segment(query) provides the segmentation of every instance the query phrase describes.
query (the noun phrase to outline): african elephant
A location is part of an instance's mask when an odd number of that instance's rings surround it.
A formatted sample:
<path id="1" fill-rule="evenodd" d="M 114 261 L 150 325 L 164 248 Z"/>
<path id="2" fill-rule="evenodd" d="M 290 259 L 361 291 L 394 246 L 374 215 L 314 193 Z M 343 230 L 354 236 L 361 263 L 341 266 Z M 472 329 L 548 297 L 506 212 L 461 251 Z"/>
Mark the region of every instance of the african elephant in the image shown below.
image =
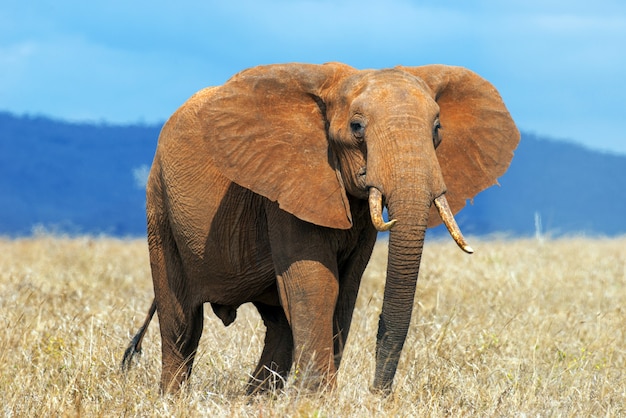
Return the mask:
<path id="1" fill-rule="evenodd" d="M 498 92 L 491 84 L 465 68 L 437 65 L 362 71 L 337 62 L 320 65 L 294 63 L 253 67 L 237 74 L 221 86 L 201 90 L 180 107 L 163 126 L 147 185 L 147 217 L 149 249 L 155 299 L 145 322 L 127 349 L 123 363 L 128 365 L 134 353 L 140 351 L 142 338 L 155 310 L 159 315 L 162 344 L 161 390 L 175 392 L 190 374 L 203 326 L 203 303 L 210 302 L 214 312 L 227 326 L 235 320 L 237 308 L 248 301 L 255 305 L 266 327 L 265 346 L 247 387 L 249 392 L 265 390 L 285 377 L 293 365 L 309 370 L 307 386 L 332 385 L 340 364 L 363 271 L 371 255 L 378 231 L 390 229 L 387 277 L 377 336 L 374 389 L 389 393 L 409 326 L 426 228 L 444 222 L 458 246 L 471 253 L 453 217 L 475 194 L 494 184 L 507 169 L 520 135 Z M 386 205 L 390 221 L 384 222 L 381 210 Z"/>

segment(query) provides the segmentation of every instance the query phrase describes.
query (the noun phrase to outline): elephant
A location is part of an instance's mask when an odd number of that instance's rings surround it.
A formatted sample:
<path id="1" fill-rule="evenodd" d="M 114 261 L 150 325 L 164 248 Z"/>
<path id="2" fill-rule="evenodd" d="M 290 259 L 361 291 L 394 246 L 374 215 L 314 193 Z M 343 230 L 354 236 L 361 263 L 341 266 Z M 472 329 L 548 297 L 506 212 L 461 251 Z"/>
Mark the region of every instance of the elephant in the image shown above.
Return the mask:
<path id="1" fill-rule="evenodd" d="M 190 376 L 203 325 L 203 305 L 209 301 L 216 316 L 227 326 L 235 320 L 239 305 L 252 302 L 266 327 L 263 352 L 246 388 L 249 394 L 280 386 L 293 367 L 298 372 L 296 382 L 313 390 L 334 385 L 348 335 L 361 278 L 380 231 L 388 231 L 388 265 L 375 348 L 375 373 L 371 390 L 390 394 L 410 322 L 426 229 L 444 223 L 457 244 L 468 253 L 472 252 L 453 217 L 479 192 L 491 186 L 506 172 L 521 136 L 498 91 L 489 82 L 466 68 L 438 64 L 361 70 L 342 63 L 311 64 L 291 63 L 259 66 L 243 70 L 219 86 L 206 88 L 193 95 L 166 121 L 160 134 L 146 189 L 147 237 L 155 298 L 145 321 L 123 356 L 122 367 L 128 367 L 134 354 L 141 351 L 142 339 L 154 313 L 158 314 L 162 347 L 161 392 L 177 392 Z M 386 207 L 389 221 L 381 213 Z"/>

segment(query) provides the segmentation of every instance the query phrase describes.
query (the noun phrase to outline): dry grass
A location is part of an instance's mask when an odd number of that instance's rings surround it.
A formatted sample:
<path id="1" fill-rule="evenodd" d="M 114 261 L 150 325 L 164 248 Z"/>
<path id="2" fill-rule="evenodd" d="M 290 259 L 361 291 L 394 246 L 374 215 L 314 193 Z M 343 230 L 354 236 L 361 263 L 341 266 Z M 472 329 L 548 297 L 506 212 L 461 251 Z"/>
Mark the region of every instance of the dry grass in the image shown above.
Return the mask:
<path id="1" fill-rule="evenodd" d="M 119 372 L 119 362 L 130 337 L 141 323 L 152 297 L 146 246 L 142 241 L 82 238 L 72 239 L 41 236 L 33 239 L 0 241 L 0 414 L 7 416 L 470 416 L 624 416 L 626 411 L 626 238 L 609 240 L 580 238 L 541 242 L 532 240 L 472 242 L 478 253 L 466 257 L 449 241 L 427 243 L 411 330 L 396 377 L 394 395 L 384 399 L 368 392 L 373 375 L 375 337 L 384 281 L 385 244 L 379 244 L 361 289 L 337 390 L 320 394 L 300 393 L 290 384 L 282 394 L 249 398 L 244 395 L 245 382 L 260 352 L 264 329 L 253 309 L 241 307 L 237 322 L 227 329 L 207 310 L 207 321 L 189 392 L 173 398 L 161 398 L 156 387 L 160 370 L 160 344 L 156 322 L 149 330 L 142 358 L 126 376 Z"/>

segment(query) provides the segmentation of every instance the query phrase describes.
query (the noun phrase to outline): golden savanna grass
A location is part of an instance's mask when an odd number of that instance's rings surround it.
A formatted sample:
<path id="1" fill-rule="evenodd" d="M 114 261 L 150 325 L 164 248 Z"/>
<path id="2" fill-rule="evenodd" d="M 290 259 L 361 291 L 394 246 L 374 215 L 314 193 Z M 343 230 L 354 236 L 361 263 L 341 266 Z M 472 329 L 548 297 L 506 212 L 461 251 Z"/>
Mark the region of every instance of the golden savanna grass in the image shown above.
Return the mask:
<path id="1" fill-rule="evenodd" d="M 144 241 L 40 236 L 30 239 L 0 240 L 0 414 L 4 416 L 314 416 L 319 417 L 378 416 L 625 416 L 626 408 L 626 239 L 492 240 L 472 240 L 477 253 L 467 257 L 448 240 L 426 242 L 412 324 L 395 381 L 394 394 L 384 399 L 368 391 L 373 377 L 375 335 L 383 290 L 386 255 L 385 242 L 379 243 L 364 278 L 336 390 L 317 393 L 300 392 L 288 380 L 286 389 L 271 396 L 246 397 L 243 389 L 260 353 L 265 328 L 252 308 L 241 306 L 236 323 L 227 328 L 206 309 L 206 324 L 189 389 L 176 397 L 160 397 L 157 388 L 160 369 L 160 343 L 157 320 L 150 327 L 141 358 L 125 376 L 118 369 L 122 353 L 143 319 L 152 297 L 147 248 Z"/>

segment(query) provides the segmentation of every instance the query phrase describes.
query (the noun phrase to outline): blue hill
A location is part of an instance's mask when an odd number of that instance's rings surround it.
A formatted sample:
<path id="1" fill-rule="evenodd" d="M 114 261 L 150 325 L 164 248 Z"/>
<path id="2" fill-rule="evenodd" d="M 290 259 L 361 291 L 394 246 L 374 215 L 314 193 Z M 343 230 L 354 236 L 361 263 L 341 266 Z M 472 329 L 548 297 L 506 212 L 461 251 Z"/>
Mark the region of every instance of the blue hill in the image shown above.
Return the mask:
<path id="1" fill-rule="evenodd" d="M 41 225 L 49 229 L 75 234 L 106 234 L 118 236 L 145 234 L 145 192 L 133 177 L 151 164 L 160 128 L 155 126 L 112 126 L 101 124 L 72 124 L 43 118 L 17 117 L 0 113 L 0 234 L 15 236 L 30 234 L 35 226 Z"/>
<path id="2" fill-rule="evenodd" d="M 523 133 L 521 141 L 508 171 L 499 181 L 501 187 L 493 187 L 478 195 L 473 206 L 469 206 L 459 214 L 459 221 L 468 233 L 479 234 L 505 232 L 515 235 L 533 235 L 538 220 L 541 224 L 542 232 L 554 236 L 569 234 L 601 235 L 614 236 L 626 233 L 626 195 L 623 191 L 626 184 L 626 155 L 618 155 L 592 151 L 584 147 L 567 142 L 544 139 L 535 135 Z"/>
<path id="3" fill-rule="evenodd" d="M 142 184 L 153 157 L 160 126 L 133 125 L 121 126 L 102 124 L 76 124 L 39 117 L 20 117 L 0 112 L 0 235 L 18 236 L 31 234 L 38 225 L 49 230 L 73 234 L 104 234 L 116 236 L 141 236 L 145 234 L 145 193 Z M 494 187 L 482 193 L 458 215 L 457 220 L 466 234 L 480 235 L 501 232 L 516 236 L 535 234 L 535 219 L 541 219 L 543 230 L 553 235 L 576 233 L 613 236 L 626 233 L 626 196 L 623 192 L 626 181 L 626 156 L 595 152 L 570 143 L 547 140 L 531 134 L 524 134 L 509 170 L 500 180 L 501 187 Z"/>

